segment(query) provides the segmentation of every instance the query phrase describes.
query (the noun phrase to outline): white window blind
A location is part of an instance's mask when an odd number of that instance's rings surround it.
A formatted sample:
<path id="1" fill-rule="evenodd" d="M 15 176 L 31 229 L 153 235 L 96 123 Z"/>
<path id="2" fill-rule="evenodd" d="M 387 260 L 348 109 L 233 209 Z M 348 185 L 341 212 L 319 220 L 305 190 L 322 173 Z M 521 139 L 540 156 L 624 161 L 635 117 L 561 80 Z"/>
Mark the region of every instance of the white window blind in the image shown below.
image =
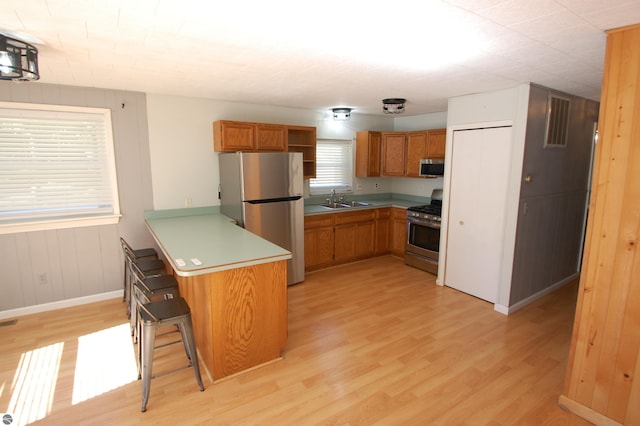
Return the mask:
<path id="1" fill-rule="evenodd" d="M 350 140 L 340 140 L 318 139 L 316 146 L 316 178 L 310 180 L 310 192 L 312 195 L 329 194 L 333 188 L 338 192 L 346 192 L 351 191 L 352 187 L 353 171 L 353 158 L 352 153 L 353 142 Z"/>
<path id="2" fill-rule="evenodd" d="M 110 114 L 109 109 L 104 109 L 28 104 L 0 103 L 0 225 L 22 223 L 112 217 L 119 215 L 119 206 L 115 170 Z"/>

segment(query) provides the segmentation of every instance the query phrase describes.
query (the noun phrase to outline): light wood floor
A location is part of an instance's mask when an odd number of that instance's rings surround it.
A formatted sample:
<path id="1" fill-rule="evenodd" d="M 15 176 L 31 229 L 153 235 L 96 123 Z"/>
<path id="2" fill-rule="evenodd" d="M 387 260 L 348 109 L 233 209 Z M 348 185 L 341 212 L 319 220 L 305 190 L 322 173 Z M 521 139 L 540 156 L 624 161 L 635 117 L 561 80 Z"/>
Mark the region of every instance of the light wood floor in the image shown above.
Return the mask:
<path id="1" fill-rule="evenodd" d="M 141 383 L 135 380 L 133 347 L 128 336 L 124 306 L 118 299 L 18 318 L 16 325 L 0 327 L 0 411 L 13 413 L 14 425 L 35 421 L 39 424 L 152 424 L 305 425 L 309 424 L 390 425 L 560 425 L 581 423 L 556 406 L 563 384 L 578 285 L 572 283 L 508 317 L 494 312 L 493 305 L 446 287 L 436 286 L 434 276 L 404 265 L 400 259 L 388 256 L 308 274 L 306 282 L 289 288 L 289 340 L 282 360 L 213 384 L 204 376 L 206 391 L 199 393 L 191 368 L 153 380 L 147 413 L 140 413 Z M 177 345 L 157 351 L 155 372 L 184 358 Z"/>

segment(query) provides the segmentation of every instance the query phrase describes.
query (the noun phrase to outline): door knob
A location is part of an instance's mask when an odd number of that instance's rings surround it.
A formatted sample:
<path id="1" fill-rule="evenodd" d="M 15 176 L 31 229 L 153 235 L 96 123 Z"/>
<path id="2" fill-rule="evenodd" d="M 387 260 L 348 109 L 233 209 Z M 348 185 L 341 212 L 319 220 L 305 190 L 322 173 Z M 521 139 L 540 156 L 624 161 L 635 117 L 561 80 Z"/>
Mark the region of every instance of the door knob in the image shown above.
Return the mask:
<path id="1" fill-rule="evenodd" d="M 460 225 L 464 225 L 464 221 L 460 220 L 459 223 Z"/>
<path id="2" fill-rule="evenodd" d="M 525 182 L 527 183 L 531 183 L 533 181 L 533 177 L 531 175 L 527 175 L 524 179 Z"/>

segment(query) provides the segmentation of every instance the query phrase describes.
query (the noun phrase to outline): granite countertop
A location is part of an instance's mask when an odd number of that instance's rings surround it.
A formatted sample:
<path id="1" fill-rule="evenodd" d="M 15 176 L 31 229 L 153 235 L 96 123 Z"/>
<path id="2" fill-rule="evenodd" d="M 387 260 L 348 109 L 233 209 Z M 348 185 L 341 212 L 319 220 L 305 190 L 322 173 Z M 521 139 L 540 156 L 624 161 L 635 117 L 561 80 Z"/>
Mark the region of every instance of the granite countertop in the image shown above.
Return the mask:
<path id="1" fill-rule="evenodd" d="M 145 224 L 178 276 L 192 276 L 292 258 L 290 252 L 236 225 L 232 219 L 219 213 L 219 208 L 182 209 L 150 212 L 145 212 Z M 178 259 L 183 259 L 184 265 L 179 264 Z"/>

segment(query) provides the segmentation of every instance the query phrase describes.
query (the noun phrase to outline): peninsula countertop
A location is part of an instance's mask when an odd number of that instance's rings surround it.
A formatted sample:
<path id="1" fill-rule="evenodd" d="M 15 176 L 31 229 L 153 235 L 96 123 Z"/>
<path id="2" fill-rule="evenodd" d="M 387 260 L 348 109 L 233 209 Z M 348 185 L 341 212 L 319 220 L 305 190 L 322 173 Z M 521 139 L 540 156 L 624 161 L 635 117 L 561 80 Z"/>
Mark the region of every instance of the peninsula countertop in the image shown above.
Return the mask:
<path id="1" fill-rule="evenodd" d="M 194 208 L 145 212 L 145 224 L 177 275 L 187 277 L 282 260 L 291 258 L 290 252 L 236 225 L 232 219 L 220 213 L 218 208 Z"/>

